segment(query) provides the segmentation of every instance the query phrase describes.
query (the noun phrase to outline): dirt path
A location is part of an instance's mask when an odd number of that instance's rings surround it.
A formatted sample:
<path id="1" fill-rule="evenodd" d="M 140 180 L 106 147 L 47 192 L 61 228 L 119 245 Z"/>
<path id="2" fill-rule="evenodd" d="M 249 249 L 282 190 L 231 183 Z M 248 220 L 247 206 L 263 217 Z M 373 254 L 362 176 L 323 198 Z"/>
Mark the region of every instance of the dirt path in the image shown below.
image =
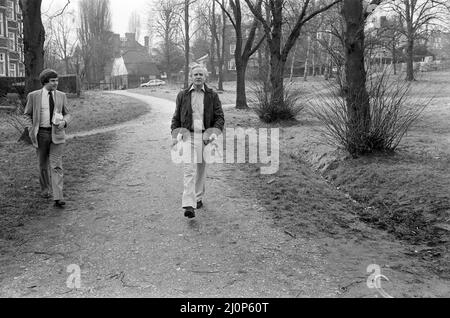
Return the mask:
<path id="1" fill-rule="evenodd" d="M 182 168 L 171 163 L 169 148 L 169 124 L 175 104 L 161 99 L 124 92 L 119 93 L 148 102 L 153 111 L 131 123 L 117 127 L 119 137 L 113 149 L 100 161 L 105 164 L 114 161 L 107 173 L 92 174 L 77 197 L 69 199 L 70 208 L 25 225 L 25 230 L 30 233 L 30 239 L 16 250 L 12 264 L 1 271 L 8 273 L 0 288 L 0 297 L 15 297 L 332 297 L 338 294 L 337 273 L 330 273 L 326 259 L 322 258 L 319 243 L 299 237 L 292 237 L 281 229 L 273 226 L 273 221 L 257 211 L 262 208 L 250 193 L 243 194 L 225 184 L 234 166 L 218 165 L 210 168 L 204 209 L 199 211 L 193 220 L 184 219 L 180 206 L 182 186 Z M 73 263 L 81 268 L 81 289 L 69 289 L 66 284 L 69 274 L 66 269 Z"/>

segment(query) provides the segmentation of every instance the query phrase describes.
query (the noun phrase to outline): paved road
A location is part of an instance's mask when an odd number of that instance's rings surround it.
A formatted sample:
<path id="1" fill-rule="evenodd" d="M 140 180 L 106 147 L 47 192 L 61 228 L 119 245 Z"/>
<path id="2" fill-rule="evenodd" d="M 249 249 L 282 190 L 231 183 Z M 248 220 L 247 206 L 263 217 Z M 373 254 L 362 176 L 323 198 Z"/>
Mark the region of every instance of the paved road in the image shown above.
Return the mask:
<path id="1" fill-rule="evenodd" d="M 78 202 L 71 202 L 71 207 L 63 215 L 43 218 L 33 225 L 36 239 L 22 246 L 9 270 L 13 274 L 2 282 L 0 296 L 55 297 L 310 297 L 332 297 L 336 295 L 335 277 L 324 271 L 325 261 L 320 255 L 320 248 L 312 241 L 287 235 L 282 229 L 276 228 L 249 192 L 244 194 L 228 185 L 229 178 L 246 178 L 232 165 L 217 165 L 210 168 L 204 209 L 199 211 L 193 220 L 184 219 L 181 207 L 182 175 L 181 168 L 171 162 L 169 148 L 170 139 L 169 130 L 171 116 L 174 110 L 174 104 L 165 100 L 120 91 L 116 93 L 136 98 L 148 103 L 151 112 L 135 121 L 116 127 L 119 138 L 109 153 L 99 161 L 104 164 L 117 163 L 109 172 L 95 174 L 88 179 Z M 66 283 L 68 276 L 67 267 L 72 264 L 80 267 L 81 288 L 69 289 Z"/>

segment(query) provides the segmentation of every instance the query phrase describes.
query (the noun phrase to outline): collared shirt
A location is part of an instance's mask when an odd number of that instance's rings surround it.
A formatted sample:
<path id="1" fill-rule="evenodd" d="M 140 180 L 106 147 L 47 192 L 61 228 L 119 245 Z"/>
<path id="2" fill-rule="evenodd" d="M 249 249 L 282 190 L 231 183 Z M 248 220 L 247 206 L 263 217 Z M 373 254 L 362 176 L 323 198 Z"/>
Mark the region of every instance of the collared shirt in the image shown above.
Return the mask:
<path id="1" fill-rule="evenodd" d="M 204 95 L 205 89 L 204 84 L 201 90 L 196 90 L 195 85 L 192 85 L 190 89 L 191 95 L 191 104 L 193 112 L 193 125 L 194 131 L 204 131 L 205 129 L 203 121 L 204 113 Z"/>
<path id="2" fill-rule="evenodd" d="M 50 109 L 49 96 L 49 92 L 44 86 L 42 94 L 41 106 L 40 127 L 44 127 L 47 128 L 51 127 L 50 118 Z M 53 100 L 54 98 L 54 92 L 52 92 Z"/>

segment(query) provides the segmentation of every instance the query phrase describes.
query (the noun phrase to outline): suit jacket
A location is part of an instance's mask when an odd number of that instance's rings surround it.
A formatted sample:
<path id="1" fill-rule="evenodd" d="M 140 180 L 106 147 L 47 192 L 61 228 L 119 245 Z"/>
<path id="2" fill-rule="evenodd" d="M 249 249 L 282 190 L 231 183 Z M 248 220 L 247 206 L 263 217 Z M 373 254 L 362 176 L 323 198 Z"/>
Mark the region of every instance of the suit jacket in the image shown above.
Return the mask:
<path id="1" fill-rule="evenodd" d="M 34 147 L 38 148 L 37 136 L 39 129 L 41 113 L 42 96 L 43 88 L 29 93 L 27 97 L 27 102 L 24 113 L 25 120 L 27 121 L 30 138 Z M 65 143 L 65 130 L 71 119 L 71 117 L 69 113 L 67 97 L 65 93 L 59 91 L 55 91 L 54 98 L 55 105 L 54 112 L 62 114 L 66 123 L 66 128 L 60 129 L 56 126 L 52 125 L 52 142 L 55 144 L 60 144 Z"/>
<path id="2" fill-rule="evenodd" d="M 203 123 L 206 130 L 210 128 L 215 128 L 221 132 L 223 131 L 224 125 L 224 115 L 221 103 L 217 93 L 205 85 L 204 100 L 204 114 Z M 174 130 L 180 128 L 185 128 L 193 132 L 193 111 L 191 103 L 191 94 L 190 87 L 178 94 L 176 102 L 176 109 L 172 119 L 171 129 L 173 134 Z"/>

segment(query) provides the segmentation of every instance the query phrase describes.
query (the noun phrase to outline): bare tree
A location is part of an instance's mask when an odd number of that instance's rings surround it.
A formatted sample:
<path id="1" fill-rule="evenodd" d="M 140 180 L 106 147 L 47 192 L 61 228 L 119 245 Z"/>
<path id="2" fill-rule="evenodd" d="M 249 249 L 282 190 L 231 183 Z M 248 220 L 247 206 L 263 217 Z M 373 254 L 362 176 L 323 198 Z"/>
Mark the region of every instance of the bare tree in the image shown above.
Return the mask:
<path id="1" fill-rule="evenodd" d="M 284 104 L 284 84 L 283 82 L 285 66 L 289 53 L 295 44 L 302 28 L 305 24 L 319 14 L 329 9 L 342 0 L 334 0 L 326 1 L 326 4 L 312 10 L 310 6 L 312 0 L 305 0 L 302 4 L 300 13 L 293 27 L 287 36 L 283 35 L 283 14 L 286 10 L 286 0 L 265 0 L 269 2 L 266 7 L 270 10 L 270 21 L 265 17 L 261 10 L 253 0 L 245 0 L 250 9 L 256 18 L 262 23 L 270 50 L 270 81 L 273 91 L 270 103 L 275 106 Z M 282 39 L 286 39 L 284 45 Z"/>
<path id="2" fill-rule="evenodd" d="M 406 38 L 407 45 L 406 50 L 407 61 L 406 80 L 411 81 L 415 80 L 413 64 L 414 60 L 414 48 L 417 40 L 426 36 L 427 26 L 444 20 L 443 19 L 450 8 L 450 2 L 447 0 L 388 0 L 388 8 L 392 9 L 400 18 L 400 31 Z"/>
<path id="3" fill-rule="evenodd" d="M 139 41 L 141 34 L 141 21 L 139 12 L 136 10 L 134 10 L 131 14 L 129 18 L 128 25 L 128 30 L 130 33 L 134 33 L 137 41 Z"/>
<path id="4" fill-rule="evenodd" d="M 224 76 L 223 72 L 225 56 L 226 36 L 226 32 L 227 22 L 226 14 L 222 9 L 222 14 L 219 16 L 216 15 L 215 10 L 215 1 L 213 1 L 212 22 L 212 26 L 211 30 L 212 34 L 216 47 L 217 60 L 218 70 L 218 90 L 223 92 L 223 86 Z M 225 7 L 225 2 L 226 1 L 222 0 L 221 5 L 223 7 Z M 221 25 L 221 33 L 219 36 L 219 29 Z M 217 18 L 220 17 L 220 19 Z"/>
<path id="5" fill-rule="evenodd" d="M 49 39 L 46 41 L 49 42 L 47 50 L 46 48 L 46 55 L 49 53 L 53 53 L 57 58 L 64 62 L 65 69 L 65 73 L 68 74 L 72 72 L 70 60 L 73 55 L 77 45 L 75 21 L 75 16 L 73 11 L 66 11 L 50 20 L 48 29 Z M 51 52 L 47 51 L 51 49 Z"/>
<path id="6" fill-rule="evenodd" d="M 179 15 L 180 9 L 176 0 L 160 0 L 155 5 L 154 9 L 157 13 L 154 26 L 155 35 L 162 39 L 160 46 L 160 50 L 163 56 L 162 61 L 160 64 L 162 70 L 168 73 L 177 72 L 179 71 L 178 64 L 173 62 L 177 59 L 175 55 L 180 50 L 177 50 L 178 31 L 179 29 L 180 19 Z"/>
<path id="7" fill-rule="evenodd" d="M 184 41 L 185 39 L 184 46 L 185 57 L 184 76 L 184 88 L 187 88 L 189 84 L 189 76 L 190 68 L 189 70 L 190 58 L 190 24 L 189 9 L 192 2 L 192 0 L 184 0 Z"/>
<path id="8" fill-rule="evenodd" d="M 255 17 L 250 29 L 244 45 L 244 38 L 242 22 L 243 15 L 241 7 L 240 0 L 229 0 L 229 5 L 232 10 L 232 14 L 217 0 L 215 0 L 221 7 L 228 17 L 235 31 L 236 36 L 235 49 L 234 55 L 236 68 L 237 77 L 236 90 L 237 88 L 236 97 L 236 108 L 240 109 L 244 109 L 248 108 L 246 94 L 246 88 L 245 83 L 247 66 L 250 58 L 258 49 L 264 40 L 265 36 L 261 37 L 255 46 L 254 42 L 259 22 Z M 258 0 L 257 9 L 261 11 L 262 0 Z"/>
<path id="9" fill-rule="evenodd" d="M 104 78 L 104 69 L 107 61 L 111 59 L 113 55 L 113 51 L 111 45 L 112 40 L 110 4 L 109 0 L 80 0 L 79 5 L 80 25 L 78 31 L 78 36 L 84 60 L 84 73 L 89 82 L 98 82 Z"/>

